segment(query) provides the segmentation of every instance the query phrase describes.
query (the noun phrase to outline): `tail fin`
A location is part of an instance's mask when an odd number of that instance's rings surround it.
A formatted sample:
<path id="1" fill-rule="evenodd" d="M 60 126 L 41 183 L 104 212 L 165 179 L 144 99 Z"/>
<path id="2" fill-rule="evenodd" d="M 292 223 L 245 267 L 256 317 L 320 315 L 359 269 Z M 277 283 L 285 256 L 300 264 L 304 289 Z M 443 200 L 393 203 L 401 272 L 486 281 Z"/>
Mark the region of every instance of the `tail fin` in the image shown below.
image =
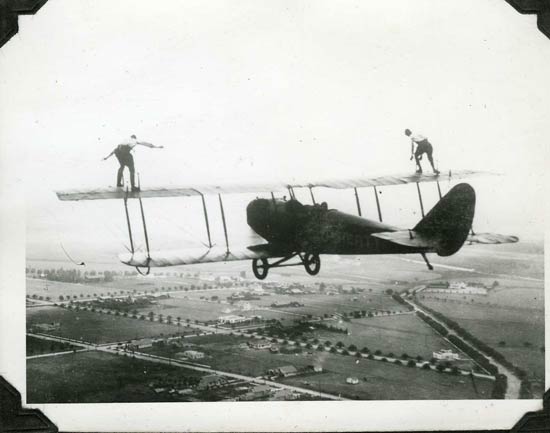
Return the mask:
<path id="1" fill-rule="evenodd" d="M 457 252 L 462 246 L 466 240 L 471 228 L 475 211 L 475 202 L 476 198 L 474 189 L 468 183 L 462 183 L 453 187 L 429 212 L 414 228 L 414 231 L 438 241 L 436 251 L 439 256 L 449 256 Z"/>

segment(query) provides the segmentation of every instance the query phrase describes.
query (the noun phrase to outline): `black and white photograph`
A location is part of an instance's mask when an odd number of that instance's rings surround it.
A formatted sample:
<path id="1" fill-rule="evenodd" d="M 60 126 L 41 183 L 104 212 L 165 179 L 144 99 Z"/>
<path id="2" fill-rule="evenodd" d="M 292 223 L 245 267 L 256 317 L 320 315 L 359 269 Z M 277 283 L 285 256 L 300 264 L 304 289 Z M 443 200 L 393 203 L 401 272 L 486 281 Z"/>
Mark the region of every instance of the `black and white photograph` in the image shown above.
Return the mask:
<path id="1" fill-rule="evenodd" d="M 60 428 L 79 430 L 130 428 L 157 431 L 180 428 L 270 431 L 323 428 L 304 417 L 327 416 L 328 428 L 341 429 L 437 427 L 455 419 L 449 428 L 510 428 L 525 411 L 541 409 L 545 389 L 545 219 L 548 209 L 550 39 L 536 28 L 536 16 L 521 15 L 503 0 L 449 2 L 419 1 L 162 1 L 48 0 L 35 15 L 19 16 L 19 32 L 0 49 L 0 154 L 3 226 L 2 264 L 3 316 L 0 346 L 14 349 L 0 358 L 0 374 L 12 375 L 27 405 L 68 420 Z M 172 411 L 184 414 L 197 410 L 208 418 L 181 425 Z M 281 420 L 280 427 L 243 414 L 245 408 Z M 387 421 L 399 406 L 407 425 Z M 339 422 L 352 406 L 357 418 Z M 459 419 L 468 411 L 478 413 L 473 419 Z M 109 423 L 120 411 L 123 424 Z M 362 419 L 370 411 L 376 424 Z M 232 421 L 221 418 L 233 411 Z"/>

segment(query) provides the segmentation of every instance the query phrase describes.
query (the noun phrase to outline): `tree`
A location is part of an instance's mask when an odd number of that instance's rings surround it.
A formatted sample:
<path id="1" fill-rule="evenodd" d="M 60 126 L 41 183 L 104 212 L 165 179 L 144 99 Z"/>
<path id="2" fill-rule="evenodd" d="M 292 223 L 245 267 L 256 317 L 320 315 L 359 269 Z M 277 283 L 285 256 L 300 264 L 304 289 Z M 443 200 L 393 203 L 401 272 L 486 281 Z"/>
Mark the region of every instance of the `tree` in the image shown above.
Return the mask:
<path id="1" fill-rule="evenodd" d="M 348 346 L 348 350 L 351 351 L 357 351 L 357 346 L 353 344 L 351 344 Z"/>

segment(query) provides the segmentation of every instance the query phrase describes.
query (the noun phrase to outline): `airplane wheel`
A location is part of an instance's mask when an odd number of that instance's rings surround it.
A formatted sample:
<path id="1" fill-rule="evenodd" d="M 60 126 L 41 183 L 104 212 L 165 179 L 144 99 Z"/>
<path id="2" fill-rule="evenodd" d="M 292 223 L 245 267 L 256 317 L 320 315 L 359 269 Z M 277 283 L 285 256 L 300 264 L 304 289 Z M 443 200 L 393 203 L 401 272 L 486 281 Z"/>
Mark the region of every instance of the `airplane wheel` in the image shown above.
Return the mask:
<path id="1" fill-rule="evenodd" d="M 304 257 L 303 262 L 306 272 L 311 275 L 316 275 L 319 273 L 321 264 L 320 258 L 318 254 L 306 253 Z"/>
<path id="2" fill-rule="evenodd" d="M 252 264 L 252 269 L 254 274 L 256 278 L 262 280 L 266 278 L 268 273 L 269 268 L 269 264 L 267 259 L 263 258 L 261 259 L 253 259 Z"/>

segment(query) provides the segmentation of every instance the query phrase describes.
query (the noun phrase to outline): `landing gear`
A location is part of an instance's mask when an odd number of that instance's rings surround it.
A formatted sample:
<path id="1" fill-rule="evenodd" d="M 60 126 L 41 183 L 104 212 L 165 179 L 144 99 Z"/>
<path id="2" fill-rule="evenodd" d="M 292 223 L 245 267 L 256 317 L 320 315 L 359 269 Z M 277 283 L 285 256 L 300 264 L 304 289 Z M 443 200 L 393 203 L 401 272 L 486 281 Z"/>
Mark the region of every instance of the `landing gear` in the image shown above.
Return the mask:
<path id="1" fill-rule="evenodd" d="M 311 275 L 317 275 L 319 272 L 321 264 L 319 255 L 318 254 L 306 253 L 302 259 L 302 262 L 307 273 Z"/>
<path id="2" fill-rule="evenodd" d="M 265 279 L 267 277 L 269 269 L 273 268 L 303 265 L 306 271 L 309 275 L 316 275 L 320 272 L 321 263 L 319 255 L 312 253 L 293 253 L 270 264 L 266 258 L 256 258 L 252 260 L 252 270 L 255 277 L 261 280 Z M 295 257 L 299 257 L 300 262 L 296 263 L 285 263 Z"/>
<path id="3" fill-rule="evenodd" d="M 261 259 L 253 259 L 252 264 L 252 269 L 255 276 L 257 278 L 261 280 L 265 279 L 267 277 L 268 271 L 270 266 L 267 259 L 263 258 Z"/>

